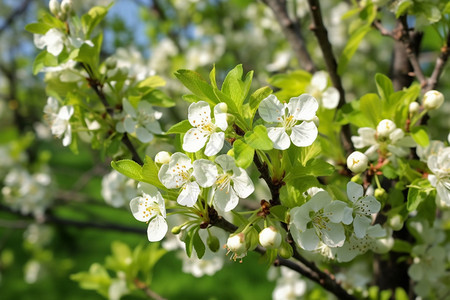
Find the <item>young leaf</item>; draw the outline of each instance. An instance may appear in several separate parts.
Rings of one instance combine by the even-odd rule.
[[[158,174],[159,170],[153,160],[148,156],[145,157],[143,168],[142,166],[141,171],[141,181],[151,184],[159,188],[159,189],[166,190],[166,189],[162,184],[159,179]]]
[[[273,149],[273,143],[269,138],[267,133],[267,129],[264,125],[259,125],[255,127],[253,131],[247,132],[244,137],[247,144],[253,148],[259,150],[269,150]]]
[[[156,76],[151,76],[141,81],[137,84],[137,87],[141,88],[142,87],[154,88],[164,86],[166,83],[164,79],[159,76],[154,75]]]
[[[347,66],[350,60],[356,51],[360,43],[365,36],[371,29],[371,25],[369,24],[361,27],[354,32],[349,39],[349,40],[343,51],[338,64],[338,72],[341,76],[345,71]]]
[[[141,173],[142,167],[137,163],[132,160],[128,159],[123,159],[125,160],[113,161],[111,163],[111,167],[122,174],[130,178],[138,181],[142,181],[142,178]]]
[[[364,95],[360,100],[360,109],[361,111],[368,120],[370,120],[372,126],[371,127],[375,128],[382,119],[381,118],[382,108],[381,104],[382,104],[378,95],[371,93]]]
[[[416,188],[409,188],[408,192],[407,201],[407,208],[409,212],[416,210],[419,205],[426,199],[427,195],[428,194],[424,191]]]
[[[236,162],[237,166],[245,169],[250,166],[253,161],[254,154],[254,150],[252,147],[245,143],[241,140],[236,140],[233,144],[234,157]]]
[[[378,92],[381,97],[381,99],[387,101],[392,93],[394,92],[393,84],[389,78],[383,74],[379,73],[378,72],[375,76],[376,85],[378,90]]]
[[[166,134],[170,134],[181,133],[181,134],[186,133],[189,129],[193,128],[191,124],[190,125],[189,120],[185,120],[173,125],[166,133]]]
[[[38,34],[44,35],[52,26],[49,25],[44,23],[38,22],[40,23],[31,23],[25,26],[25,30],[26,30],[31,33]]]
[[[199,259],[201,259],[203,256],[205,252],[206,248],[201,238],[200,237],[199,232],[197,229],[194,234],[192,239],[193,241],[193,245]]]
[[[190,70],[180,69],[174,74],[183,84],[187,88],[195,95],[200,99],[206,101],[212,105],[214,105],[220,102],[216,96],[214,92],[212,87],[203,79],[199,73]]]
[[[426,127],[424,126],[415,126],[417,127],[413,127],[411,131],[411,135],[415,142],[420,145],[420,146],[425,147],[429,145],[429,139],[428,135],[426,131]]]

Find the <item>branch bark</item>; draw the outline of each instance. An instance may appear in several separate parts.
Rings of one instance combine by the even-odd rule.
[[[272,10],[286,37],[292,47],[301,67],[311,73],[315,72],[316,68],[306,47],[305,41],[300,29],[300,25],[297,20],[294,20],[289,17],[286,6],[286,1],[282,0],[262,0]]]

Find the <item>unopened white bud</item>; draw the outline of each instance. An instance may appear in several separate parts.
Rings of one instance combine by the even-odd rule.
[[[389,224],[392,229],[396,231],[401,230],[403,226],[403,222],[401,216],[399,215],[395,215],[389,219]]]
[[[419,110],[419,108],[420,106],[418,102],[411,102],[409,106],[409,113],[412,114],[416,114]]]
[[[117,65],[117,61],[116,58],[112,57],[108,57],[105,61],[105,65],[107,69],[115,69]]]
[[[273,248],[277,248],[281,245],[282,239],[281,235],[275,227],[271,226],[270,227],[264,228],[259,234],[259,241],[261,245],[262,246],[269,249]]]
[[[238,233],[240,234],[234,235],[229,237],[227,241],[227,248],[235,254],[234,258],[239,258],[245,256],[247,251],[246,243],[245,242],[245,237],[243,233]]]
[[[66,14],[69,14],[71,11],[73,6],[72,1],[73,0],[63,0],[61,3],[61,11]]]
[[[164,164],[169,163],[171,156],[171,154],[166,151],[161,151],[157,153],[155,157],[155,162],[159,164]]]
[[[49,9],[52,14],[56,16],[60,13],[60,4],[58,0],[50,0],[49,3]]]
[[[396,126],[394,122],[388,119],[383,119],[385,120],[380,121],[377,127],[377,130],[378,136],[383,137],[388,137],[390,133],[394,131],[396,128]]]
[[[226,113],[228,109],[228,107],[226,103],[222,102],[218,104],[217,103],[218,107],[222,113]]]
[[[440,92],[435,90],[431,90],[427,92],[426,92],[424,96],[422,101],[425,108],[425,109],[430,110],[439,108],[443,103],[444,101],[444,95]]]
[[[347,159],[347,166],[349,170],[350,170],[354,173],[361,173],[365,171],[367,169],[369,160],[368,161],[368,157],[364,154],[358,151],[355,151],[349,155]]]

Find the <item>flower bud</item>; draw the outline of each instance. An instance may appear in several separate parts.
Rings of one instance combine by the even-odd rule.
[[[49,9],[51,13],[55,16],[59,16],[58,15],[60,12],[60,4],[58,0],[50,0],[49,3]]]
[[[403,228],[403,223],[402,219],[400,215],[394,215],[394,216],[390,218],[388,222],[390,227],[394,230],[397,231]]]
[[[182,226],[176,226],[171,229],[171,233],[176,235],[180,233],[181,231]]]
[[[409,106],[409,112],[410,114],[414,114],[418,113],[419,109],[420,106],[418,102],[411,102]]]
[[[228,109],[228,107],[226,103],[222,102],[221,101],[218,105],[218,107],[222,113],[226,113]]]
[[[277,248],[280,246],[282,239],[281,235],[275,227],[271,226],[270,227],[264,228],[259,234],[259,241],[262,246],[268,249]]]
[[[377,127],[377,132],[380,137],[388,137],[390,133],[396,129],[396,124],[392,121],[388,119],[383,119],[385,120],[380,121]]]
[[[239,233],[237,234],[229,237],[227,241],[227,245],[228,250],[234,252],[234,254],[232,257],[235,261],[236,259],[237,258],[241,258],[245,256],[247,251],[247,247],[245,241],[245,237],[243,233]]]
[[[431,90],[427,92],[426,92],[424,96],[422,101],[425,108],[425,109],[430,110],[436,109],[440,107],[443,103],[444,101],[444,95],[440,92],[435,90]]]
[[[350,170],[354,173],[361,173],[365,171],[367,169],[368,165],[368,157],[364,154],[358,151],[355,151],[349,155],[347,159],[347,166],[349,170]]]
[[[73,6],[72,1],[73,0],[63,0],[61,3],[61,11],[65,14],[69,14],[71,11]]]
[[[155,157],[155,162],[159,164],[164,164],[169,163],[171,156],[167,151],[161,151],[157,153]]]
[[[105,65],[107,69],[115,69],[117,65],[117,61],[116,58],[112,57],[108,57],[105,61]]]
[[[383,202],[384,201],[386,200],[388,195],[387,194],[385,189],[381,188],[377,188],[376,190],[375,188],[374,194],[375,198]]]
[[[283,242],[278,252],[279,256],[285,259],[288,259],[292,257],[293,255],[293,250],[290,244],[286,242]]]
[[[215,236],[210,234],[207,239],[207,244],[209,248],[212,252],[216,252],[218,251],[220,246],[220,242],[218,238]]]

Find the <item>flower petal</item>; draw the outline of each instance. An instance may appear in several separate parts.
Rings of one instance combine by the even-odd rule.
[[[310,84],[310,86],[311,86],[320,91],[323,91],[327,87],[328,81],[327,73],[324,71],[319,71],[313,74]]]
[[[285,114],[285,106],[279,101],[275,95],[272,94],[262,100],[259,106],[258,111],[260,116],[264,121],[272,123],[273,122],[281,122],[282,118]]]
[[[225,172],[226,171],[231,170],[236,167],[235,163],[234,158],[226,154],[225,154],[218,156],[215,160],[215,162],[219,164]]]
[[[268,128],[268,135],[269,139],[273,142],[273,146],[275,149],[284,150],[289,148],[291,142],[290,141],[289,137],[285,131],[285,127],[272,127]]]
[[[330,220],[330,222],[337,223],[341,222],[343,218],[346,211],[347,205],[344,201],[334,200],[324,208],[324,213]]]
[[[183,141],[183,149],[187,152],[196,152],[203,148],[207,140],[208,136],[207,132],[204,131],[194,127],[194,128],[189,129],[184,136]]]
[[[340,97],[339,93],[337,89],[333,87],[330,87],[324,91],[322,95],[322,104],[324,108],[329,109],[334,109],[338,106],[340,98]]]
[[[123,109],[126,113],[130,115],[131,117],[136,118],[137,114],[135,109],[128,100],[124,98],[122,101]]]
[[[139,140],[143,143],[147,143],[153,140],[154,135],[147,130],[146,128],[142,127],[137,127],[136,130],[136,135]]]
[[[198,184],[203,188],[210,187],[214,184],[218,175],[218,173],[217,166],[212,162],[208,160],[204,159],[200,159],[193,162],[193,174]]]
[[[209,141],[207,142],[206,147],[204,153],[207,156],[212,156],[217,154],[223,147],[224,142],[225,134],[224,132],[214,132],[210,137]]]
[[[294,97],[290,99],[289,103],[287,105],[289,112],[296,120],[304,120],[308,121],[313,119],[315,116],[319,106],[317,100],[312,96],[308,94],[303,94],[298,97]]]
[[[308,229],[303,232],[299,232],[297,242],[300,247],[308,251],[312,251],[314,250],[318,247],[320,240],[315,231],[313,228],[309,228],[311,229]]]
[[[241,168],[234,168],[234,173],[231,177],[233,183],[233,187],[237,195],[241,198],[246,198],[251,194],[254,192],[254,186],[252,181],[245,170]]]
[[[357,238],[363,238],[366,234],[366,232],[369,227],[371,223],[371,222],[370,218],[366,217],[367,216],[356,215],[353,222],[354,232]]]
[[[378,212],[380,210],[381,206],[380,202],[373,196],[367,196],[362,198],[357,201],[358,213],[363,214],[369,216],[373,214]]]
[[[226,212],[230,211],[236,207],[239,201],[239,197],[236,194],[234,190],[230,188],[231,189],[216,189],[215,193],[214,194],[214,204],[217,209],[222,212]]]
[[[198,127],[204,124],[212,123],[211,122],[211,109],[208,103],[204,101],[199,101],[199,102],[191,104],[188,109],[188,119],[191,125],[195,127]]]
[[[300,124],[295,126],[292,128],[292,132],[290,137],[292,141],[293,144],[299,147],[303,147],[310,146],[316,139],[318,134],[318,130],[314,122],[307,122],[305,121]]]
[[[143,197],[137,197],[133,198],[130,202],[130,208],[133,215],[137,220],[142,222],[146,222],[152,217],[147,209],[149,207],[150,203],[149,197],[145,197],[145,193]]]
[[[68,124],[65,132],[64,135],[62,142],[63,146],[67,146],[70,145],[71,141],[72,141],[71,126],[72,125]]]
[[[222,106],[219,104],[218,104],[214,107],[214,111],[215,125],[224,131],[226,130],[228,126],[227,119],[227,113],[222,111],[220,107]]]
[[[350,200],[354,203],[360,198],[363,196],[364,191],[362,185],[360,185],[354,182],[350,181],[349,181],[347,185],[347,195],[349,199]]]
[[[158,215],[149,222],[149,225],[147,231],[148,239],[150,242],[154,242],[162,240],[166,234],[168,230],[168,226],[166,221],[162,216]]]
[[[316,212],[323,208],[328,204],[331,203],[332,200],[328,192],[324,191],[320,191],[314,195],[307,203],[308,206],[310,210],[312,210]]]
[[[344,227],[339,223],[340,224],[332,223],[327,223],[327,227],[320,229],[321,234],[322,234],[321,238],[324,244],[328,245],[330,247],[340,247],[344,244],[345,240],[345,234]]]
[[[137,122],[133,120],[130,116],[126,116],[123,123],[124,125],[125,131],[129,133],[134,133],[136,128]]]
[[[192,207],[194,206],[197,200],[200,193],[200,189],[197,183],[195,182],[188,182],[183,186],[180,194],[179,195],[177,199],[177,203],[183,206]]]

